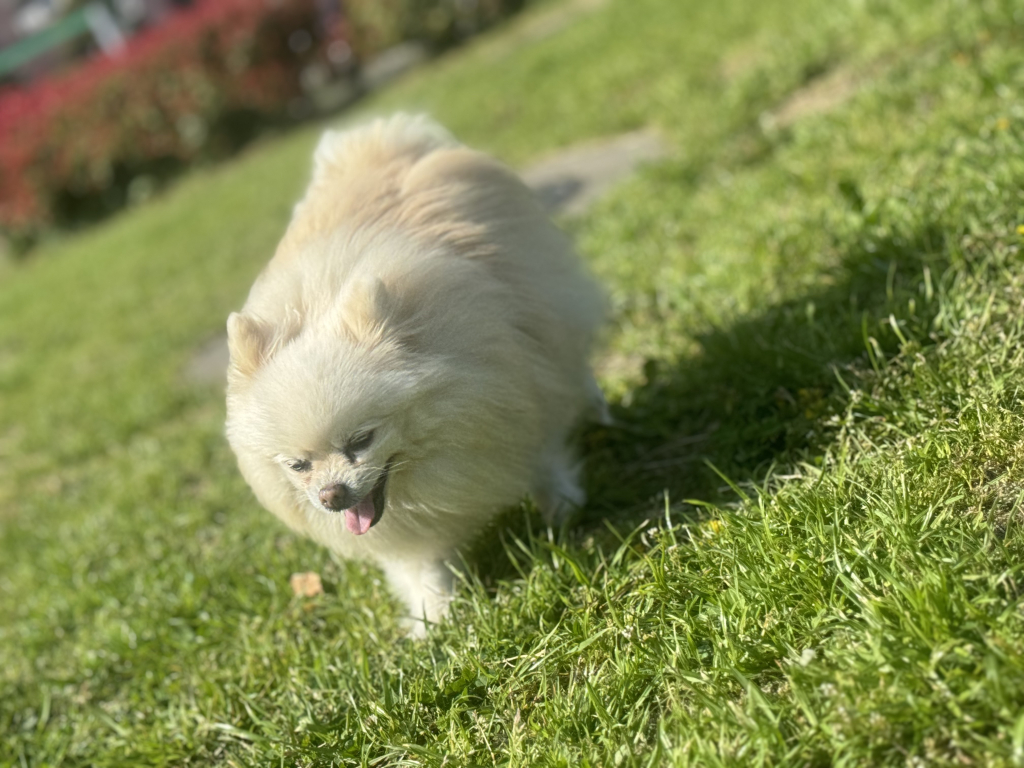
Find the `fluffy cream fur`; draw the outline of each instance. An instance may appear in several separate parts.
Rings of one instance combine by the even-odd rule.
[[[602,311],[602,298],[561,232],[549,222],[523,183],[497,162],[458,144],[442,129],[424,118],[397,116],[349,132],[326,132],[315,153],[313,178],[273,258],[256,281],[243,309],[228,319],[230,353],[227,433],[242,472],[262,504],[291,527],[345,556],[377,561],[410,610],[415,634],[445,613],[452,586],[446,561],[496,514],[530,493],[551,519],[583,499],[567,437],[583,414],[602,403],[586,360]]]

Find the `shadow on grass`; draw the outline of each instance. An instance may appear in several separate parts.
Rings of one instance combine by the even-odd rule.
[[[895,322],[905,336],[928,345],[928,333],[940,303],[926,286],[926,270],[937,279],[949,264],[943,228],[931,222],[910,233],[895,231],[883,239],[869,235],[879,222],[868,216],[863,228],[835,243],[842,257],[838,267],[818,280],[820,287],[699,337],[702,353],[677,360],[649,360],[645,367],[646,381],[611,406],[613,426],[592,426],[582,435],[588,503],[567,531],[578,542],[589,536],[614,547],[616,537],[609,528],[624,534],[647,520],[661,519],[666,492],[674,506],[688,498],[724,505],[736,500],[736,494],[714,469],[738,485],[760,484],[771,474],[786,475],[801,462],[814,462],[835,438],[827,419],[843,410],[848,400],[843,382],[854,385],[858,373],[872,369],[872,354],[888,356],[899,348],[900,341],[891,324]],[[544,548],[531,534],[545,529],[539,515],[514,510],[495,522],[500,535],[483,537],[466,559],[485,586],[520,575],[532,562],[516,541],[528,549]]]
[[[578,525],[589,530],[604,526],[605,519],[622,531],[658,514],[666,492],[674,503],[688,498],[724,504],[736,497],[710,464],[736,483],[759,483],[773,470],[783,472],[799,461],[812,461],[824,451],[832,435],[825,422],[845,399],[841,378],[846,370],[870,368],[870,338],[885,355],[899,347],[889,318],[922,341],[939,303],[925,294],[923,273],[941,274],[945,258],[942,229],[932,223],[908,234],[894,233],[884,239],[871,239],[865,231],[852,234],[853,247],[836,244],[845,254],[839,267],[820,281],[824,286],[698,338],[703,352],[677,361],[649,360],[645,367],[645,382],[611,407],[614,425],[591,428],[584,436],[589,502]]]
[[[939,302],[925,276],[928,271],[937,283],[949,264],[946,228],[932,221],[910,230],[881,222],[877,213],[864,216],[862,226],[835,238],[834,248],[840,256],[837,268],[819,277],[817,288],[700,336],[701,353],[676,360],[651,359],[645,363],[645,381],[610,406],[614,424],[590,427],[581,435],[588,503],[563,534],[578,542],[591,537],[604,548],[616,548],[618,538],[648,520],[661,521],[666,493],[675,510],[687,499],[722,505],[737,501],[737,494],[718,472],[738,486],[760,485],[771,475],[784,476],[822,455],[836,435],[828,417],[844,411],[848,401],[846,387],[852,385],[883,356],[887,358],[900,348],[894,322],[904,336],[926,345]],[[471,571],[489,588],[506,579],[524,575],[542,553],[545,526],[537,512],[525,515],[517,508],[495,521],[496,536],[483,536],[466,556]]]

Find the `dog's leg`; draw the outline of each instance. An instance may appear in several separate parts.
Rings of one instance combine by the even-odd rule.
[[[563,524],[574,511],[585,504],[586,494],[580,483],[582,464],[569,449],[567,437],[563,434],[549,443],[543,455],[541,465],[531,494],[545,521],[552,526]],[[612,424],[612,420],[606,399],[592,374],[587,370],[584,388],[587,393],[587,405],[580,416],[581,421],[592,421],[605,426]]]
[[[453,592],[453,575],[443,559],[434,560],[408,560],[381,562],[382,567],[394,592],[402,599],[409,611],[409,616],[404,623],[410,637],[421,638],[426,635],[426,624],[439,622],[446,614]]]
[[[531,494],[546,523],[553,526],[559,526],[568,519],[574,510],[582,506],[586,500],[586,494],[579,482],[581,467],[563,443],[560,441],[545,452],[539,474],[539,478]]]

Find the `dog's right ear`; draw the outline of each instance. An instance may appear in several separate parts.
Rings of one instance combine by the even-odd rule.
[[[267,322],[236,312],[229,314],[227,322],[228,345],[230,356],[230,368],[247,379],[258,370],[268,359],[274,335],[273,330]]]

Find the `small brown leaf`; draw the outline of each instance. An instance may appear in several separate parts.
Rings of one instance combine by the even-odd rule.
[[[293,573],[290,578],[290,585],[295,595],[303,597],[312,597],[324,593],[322,582],[319,574],[315,572]]]

